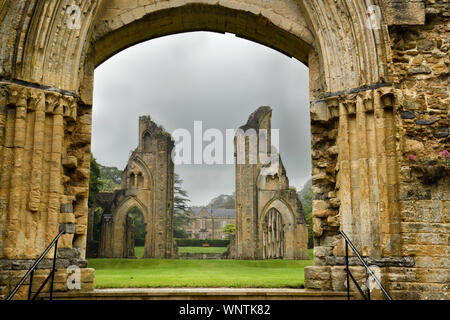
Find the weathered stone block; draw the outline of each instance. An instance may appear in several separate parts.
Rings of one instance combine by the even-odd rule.
[[[66,156],[62,161],[62,165],[65,167],[70,168],[72,169],[77,167],[78,163],[78,159],[74,156]]]
[[[427,74],[431,74],[432,72],[432,71],[429,67],[422,65],[423,66],[419,66],[411,67],[408,71],[408,73],[411,75]]]
[[[445,222],[449,223],[450,221],[450,201],[445,201],[444,204],[444,214],[443,214],[445,218]]]
[[[422,142],[416,140],[408,139],[405,142],[405,147],[404,149],[405,153],[409,153],[420,154],[424,151],[424,146]]]
[[[310,109],[311,115],[312,120],[317,121],[325,121],[323,122],[329,121],[330,117],[330,113],[327,105],[325,101],[318,101],[320,102],[315,102],[311,103]]]
[[[69,248],[71,249],[73,244],[72,244],[74,236],[74,234],[63,234],[60,238],[58,242],[58,248]]]
[[[329,256],[332,255],[332,247],[316,246],[318,247],[314,247],[314,256],[321,257]]]
[[[63,213],[72,213],[74,212],[73,205],[71,204],[61,204],[60,208],[60,212]]]
[[[442,202],[440,201],[432,200],[430,201],[417,201],[416,204],[416,209],[417,221],[420,222],[442,222],[443,219],[442,214],[443,213],[442,206]]]
[[[385,3],[385,8],[384,14],[387,21],[389,25],[420,25],[425,24],[425,4],[421,1],[413,1],[391,0],[387,0]]]
[[[75,224],[76,220],[74,214],[70,213],[61,213],[59,216],[59,223],[66,224]]]
[[[86,234],[87,230],[87,226],[84,224],[76,224],[75,233],[75,234],[82,235]]]
[[[70,259],[70,265],[73,266],[77,266],[81,268],[86,268],[88,265],[88,261],[84,259]]]
[[[347,285],[346,287],[346,283],[347,275],[346,277],[345,267],[336,267],[336,266],[331,268],[331,277],[332,287],[333,291],[346,291]]]
[[[422,300],[422,293],[417,291],[401,290],[392,290],[391,289],[390,294],[394,300]]]
[[[84,268],[79,272],[81,272],[81,276],[82,282],[94,282],[95,272],[96,271],[92,268]]]
[[[73,223],[62,223],[59,225],[59,229],[60,233],[62,231],[67,234],[75,234],[76,230],[76,225]]]
[[[322,267],[314,266],[312,267],[306,267],[304,273],[305,271],[305,287],[310,289],[331,290],[331,267]]]
[[[81,249],[79,248],[58,248],[58,258],[61,259],[76,259],[80,258],[81,253]]]

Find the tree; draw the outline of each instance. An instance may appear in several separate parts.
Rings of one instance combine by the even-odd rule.
[[[299,199],[302,203],[304,213],[308,226],[308,248],[313,248],[314,246],[313,234],[312,217],[312,189],[310,186],[308,189],[303,192],[303,197]]]
[[[102,185],[100,178],[100,169],[99,165],[96,160],[91,153],[90,162],[90,171],[89,188],[88,203],[88,207],[91,208],[95,207],[96,201],[96,197],[99,192]],[[97,247],[100,231],[100,223],[102,212],[101,208],[97,208],[93,213],[89,209],[89,214],[93,214],[93,224],[92,228],[93,236],[93,241],[87,241],[87,255],[90,256],[91,254],[96,257]]]
[[[89,186],[88,207],[90,208],[94,206],[95,204],[96,195],[99,193],[102,186],[102,182],[100,180],[101,171],[100,170],[100,166],[96,161],[96,160],[91,153],[90,164],[90,175]]]
[[[106,180],[110,180],[114,182],[115,184],[120,185],[121,183],[122,175],[123,171],[118,169],[117,167],[109,167],[99,164],[100,169],[101,173],[101,179]]]
[[[108,179],[100,179],[101,184],[100,188],[100,192],[112,192],[116,189],[120,187],[120,184],[117,184],[114,180]]]
[[[115,167],[109,167],[99,164],[100,172],[100,180],[102,184],[100,187],[100,192],[112,192],[116,189],[120,187],[122,175],[123,171],[120,170]]]
[[[216,197],[211,200],[207,206],[207,207],[211,207],[214,209],[234,209],[235,207],[235,193],[231,194],[233,195],[227,195],[223,194]]]
[[[229,239],[230,239],[230,236],[235,233],[236,228],[234,224],[228,224],[222,228],[222,233],[227,235],[226,238]]]
[[[179,174],[175,173],[174,180],[174,203],[173,222],[174,238],[187,238],[187,234],[183,227],[193,220],[190,216],[190,209],[188,205],[190,201],[188,197],[188,193],[183,189],[182,185],[184,181]]]
[[[132,226],[134,235],[135,245],[138,246],[144,246],[145,244],[145,238],[146,234],[144,217],[143,214],[138,208],[134,207],[128,214],[128,216],[130,216],[132,220]]]

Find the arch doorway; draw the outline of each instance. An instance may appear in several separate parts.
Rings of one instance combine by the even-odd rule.
[[[124,250],[127,250],[124,253],[124,257],[133,258],[143,258],[145,250],[146,226],[144,216],[141,210],[136,207],[134,207],[128,211],[125,222],[124,243],[125,243]]]

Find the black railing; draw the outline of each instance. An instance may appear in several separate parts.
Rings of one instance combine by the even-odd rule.
[[[50,290],[50,300],[52,300],[53,294],[53,290],[54,276],[57,270],[56,268],[57,250],[58,241],[60,237],[65,233],[62,230],[54,239],[51,243],[42,254],[34,263],[27,272],[14,289],[6,299],[7,300],[11,300],[17,292],[27,279],[28,277],[30,278],[29,283],[28,296],[28,300],[35,300],[50,279],[51,279]],[[32,297],[32,288],[34,272],[38,265],[44,258],[52,248],[54,246],[54,255],[52,269],[50,273],[34,295]]]
[[[350,301],[350,279],[352,280],[358,290],[365,300],[371,300],[370,291],[370,276],[380,288],[383,293],[388,300],[393,300],[389,294],[379,280],[368,266],[351,241],[343,231],[339,231],[345,241],[346,245],[345,249],[346,253],[346,268],[345,270],[347,274],[347,296]],[[364,293],[361,287],[356,280],[350,270],[349,265],[349,260],[348,249],[349,245],[353,252],[363,265],[366,271],[366,281],[367,293]]]

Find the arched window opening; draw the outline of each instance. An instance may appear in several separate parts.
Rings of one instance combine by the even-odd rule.
[[[280,212],[273,207],[266,215],[264,223],[263,243],[264,253],[264,259],[282,259],[284,256],[284,230],[282,217]]]
[[[143,188],[144,184],[144,178],[142,173],[140,171],[137,176],[137,187],[139,188]]]
[[[135,177],[134,173],[131,173],[129,179],[129,187],[134,187],[135,185]]]
[[[144,135],[143,140],[144,152],[151,152],[151,148],[152,140],[150,135],[147,131]]]

